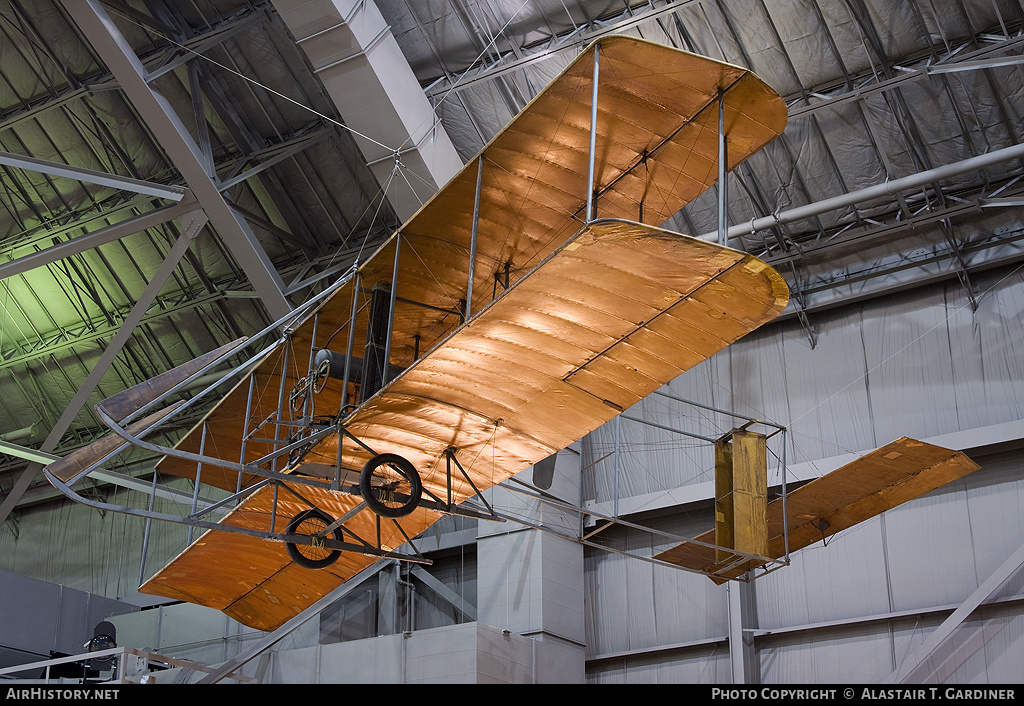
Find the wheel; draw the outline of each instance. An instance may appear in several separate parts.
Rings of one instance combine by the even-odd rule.
[[[412,512],[419,503],[422,493],[422,484],[418,473],[410,462],[397,454],[380,454],[369,461],[363,468],[360,476],[359,485],[362,496],[368,507],[380,516],[391,518],[402,517]]]
[[[318,394],[321,393],[330,377],[330,360],[325,360],[316,366],[312,385],[314,394]]]
[[[334,563],[340,554],[340,550],[332,550],[324,547],[314,536],[310,544],[298,544],[286,541],[286,549],[290,557],[299,565],[311,569],[322,569]],[[287,525],[286,533],[290,534],[311,536],[321,532],[333,522],[332,518],[320,510],[314,508],[297,513]],[[333,530],[333,538],[339,541],[343,539],[342,529],[338,527]]]
[[[308,385],[307,378],[304,377],[297,382],[289,394],[289,406],[292,412],[297,413],[301,411],[306,401],[306,396]]]

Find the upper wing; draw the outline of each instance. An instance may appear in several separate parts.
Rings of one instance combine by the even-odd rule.
[[[777,315],[785,306],[789,295],[782,277],[752,256],[700,240],[629,222],[605,219],[592,224],[352,414],[344,427],[377,453],[397,453],[411,460],[424,475],[424,486],[443,497],[446,479],[442,469],[432,468],[447,448],[454,448],[480,491],[543,459],[600,426],[686,370]],[[335,436],[306,456],[306,461],[333,464],[338,456]],[[357,468],[371,456],[366,449],[346,438],[340,457]],[[470,487],[455,486],[461,500],[473,494]]]
[[[350,332],[357,357],[363,349],[368,322],[367,292],[375,283],[392,281],[396,259],[398,268],[390,363],[405,369],[462,325],[463,302],[470,298],[474,314],[567,242],[582,227],[587,188],[592,71],[595,48],[591,47],[569,66],[501,132],[432,199],[360,268],[359,280],[340,289],[293,333],[291,352],[272,355],[255,371],[250,418],[267,419],[276,409],[282,374],[288,390],[305,375],[310,345],[346,350]],[[745,69],[641,40],[615,36],[600,40],[596,171],[597,216],[660,225],[717,179],[718,101],[723,92],[730,169],[743,161],[783,131],[787,115],[785,104],[769,87]],[[249,383],[241,382],[208,416],[209,446],[224,458],[241,461]],[[482,168],[473,293],[467,292],[478,163]],[[336,415],[342,404],[341,390],[327,389],[317,402],[317,410]],[[234,490],[237,475],[209,468],[203,471],[203,481]],[[159,470],[176,475],[194,476],[193,464],[168,457]],[[245,445],[244,461],[262,457],[271,447],[254,441]],[[198,425],[179,445],[180,449],[198,452],[201,435]],[[547,301],[533,306],[542,310],[557,302],[558,285],[547,291]],[[592,369],[578,372],[579,379],[593,375]],[[354,327],[348,321],[353,308],[357,311]]]
[[[624,36],[600,41],[595,177],[597,222],[585,223],[594,46],[578,58],[445,187],[292,334],[290,340],[233,389],[176,448],[248,464],[274,451],[274,429],[249,422],[273,419],[290,389],[307,373],[312,349],[326,348],[359,356],[367,343],[370,290],[379,283],[393,284],[394,310],[390,331],[390,364],[404,370],[343,420],[347,437],[329,436],[307,452],[295,472],[330,476],[335,468],[358,469],[372,453],[401,453],[420,470],[425,491],[443,499],[449,493],[442,455],[454,448],[469,480],[452,477],[451,498],[458,503],[570,444],[687,369],[783,311],[789,295],[781,276],[758,260],[741,252],[656,228],[717,179],[718,104],[723,94],[731,168],[782,132],[787,110],[779,97],[747,70]],[[355,552],[315,575],[290,563],[282,546],[219,532],[206,535],[150,580],[142,590],[218,607],[244,622],[270,630],[373,561]],[[350,495],[302,491],[336,517],[348,513],[345,530],[374,535],[377,519]],[[268,493],[261,490],[242,503],[225,521],[273,532]],[[352,391],[331,380],[300,414],[306,418],[336,419]],[[425,530],[440,514],[423,507],[388,525],[390,547]],[[200,481],[232,490],[256,480],[204,463]],[[195,478],[196,463],[170,455],[158,465],[162,472]],[[476,212],[475,260],[470,258]],[[472,316],[464,322],[467,299]]]

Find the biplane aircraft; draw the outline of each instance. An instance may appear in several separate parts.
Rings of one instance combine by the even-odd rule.
[[[418,555],[395,551],[447,513],[494,517],[481,493],[581,438],[687,370],[780,314],[788,303],[788,288],[779,273],[749,254],[659,227],[719,179],[719,153],[731,170],[783,132],[788,110],[778,95],[746,69],[629,37],[604,37],[581,54],[466,166],[365,262],[265,332],[275,336],[204,419],[173,448],[153,444],[145,438],[187,403],[166,403],[185,385],[256,341],[240,340],[98,404],[96,410],[115,433],[46,467],[49,481],[79,502],[94,504],[70,486],[130,443],[162,455],[157,471],[227,491],[231,511],[217,523],[198,510],[185,518],[158,516],[209,530],[140,587],[140,591],[213,607],[254,628],[272,631],[383,556],[415,561]],[[704,570],[717,558],[680,550],[665,559]],[[725,579],[738,566],[733,561],[718,574]]]

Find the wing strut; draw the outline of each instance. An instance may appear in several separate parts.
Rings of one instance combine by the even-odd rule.
[[[595,172],[598,100],[600,41],[594,44],[592,88],[589,143],[586,224],[590,224],[594,220],[595,210]]]

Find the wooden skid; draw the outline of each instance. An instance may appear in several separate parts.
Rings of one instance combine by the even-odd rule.
[[[123,438],[115,434],[109,434],[102,438],[76,450],[64,457],[47,465],[44,470],[63,482],[68,483],[90,467],[114,452],[121,446],[127,443]],[[148,429],[180,408],[183,403],[179,402],[157,411],[130,425],[126,430],[128,434],[140,438],[146,435]]]
[[[787,494],[785,504],[789,552],[797,551],[975,471],[980,467],[963,453],[903,437],[866,455]],[[685,542],[655,555],[659,560],[709,574],[716,583],[741,576],[747,569],[745,563],[734,566],[739,557],[717,561],[716,549],[691,542]],[[779,498],[768,504],[768,559],[776,560],[785,556],[783,501]],[[693,538],[698,542],[715,545],[715,534],[713,530]]]
[[[237,347],[247,339],[243,337],[226,345],[202,355],[184,364],[167,371],[103,400],[97,405],[114,421],[119,422],[129,415],[205,368],[227,352]]]

